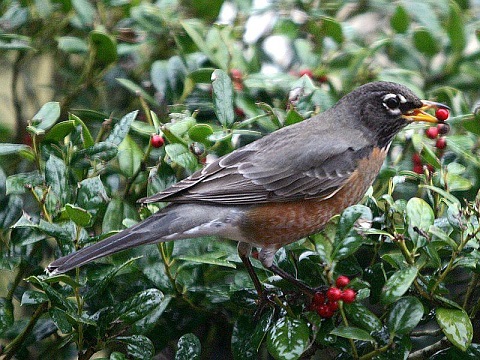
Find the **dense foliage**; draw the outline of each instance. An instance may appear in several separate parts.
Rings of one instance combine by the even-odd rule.
[[[1,254],[0,331],[2,359],[89,358],[99,350],[104,358],[249,359],[337,358],[342,359],[478,359],[480,355],[479,223],[480,213],[480,120],[474,109],[480,97],[480,55],[478,10],[466,1],[273,1],[255,5],[251,1],[125,0],[7,0],[0,3],[0,49],[3,65],[11,66],[15,131],[3,123],[0,148],[0,250]],[[389,80],[405,84],[423,98],[444,102],[451,107],[450,130],[446,136],[421,125],[410,126],[395,139],[385,166],[361,205],[354,205],[332,220],[324,231],[280,250],[275,263],[311,286],[332,285],[341,274],[349,277],[357,295],[354,303],[339,302],[339,309],[327,320],[311,309],[311,299],[253,262],[261,279],[270,290],[268,306],[258,312],[253,284],[239,259],[233,242],[204,238],[133,249],[83,267],[67,275],[48,277],[43,269],[53,259],[101,239],[150,215],[165,204],[138,207],[135,200],[162,190],[201,167],[210,157],[220,156],[273,130],[298,122],[331,106],[343,95],[359,85],[374,80]],[[39,104],[32,118],[26,109],[45,89],[28,86],[40,59],[47,58],[53,68],[51,103]]]

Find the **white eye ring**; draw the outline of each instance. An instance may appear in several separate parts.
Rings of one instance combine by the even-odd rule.
[[[383,104],[387,110],[393,110],[398,109],[399,105],[400,105],[400,101],[397,95],[393,94],[388,94],[384,96],[383,100]]]

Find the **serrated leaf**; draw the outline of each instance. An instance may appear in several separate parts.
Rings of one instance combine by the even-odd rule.
[[[229,76],[222,70],[218,69],[213,72],[212,77],[213,94],[214,108],[215,112],[220,123],[226,128],[230,128],[235,120],[234,108],[234,104],[233,97],[234,99],[233,87],[232,82]]]
[[[348,326],[339,326],[330,332],[330,334],[350,339],[366,341],[375,342],[375,339],[366,331],[365,330],[354,327]]]
[[[128,354],[131,358],[140,360],[149,359],[153,357],[155,353],[155,349],[153,344],[150,339],[145,336],[141,335],[134,335],[130,336],[117,337],[113,339],[126,345]]]
[[[122,221],[126,218],[138,219],[138,214],[135,209],[128,203],[118,198],[116,198],[109,202],[102,222],[102,233],[107,233],[111,231],[120,230],[124,228]]]
[[[86,227],[90,222],[92,218],[92,216],[84,209],[80,207],[72,205],[73,204],[66,204],[65,206],[66,212],[70,220],[74,222],[79,226]]]
[[[68,195],[70,192],[68,191],[67,172],[67,168],[63,160],[51,154],[45,165],[45,181],[46,183],[61,201],[61,205],[64,205]]]
[[[383,289],[381,296],[381,301],[386,304],[392,303],[399,299],[402,295],[406,293],[412,284],[416,277],[418,273],[418,268],[415,266],[409,266],[396,271],[387,281]]]
[[[411,198],[407,203],[406,210],[405,210],[407,218],[408,224],[408,233],[417,248],[422,246],[426,244],[426,238],[420,235],[416,228],[427,233],[431,225],[433,225],[435,217],[433,210],[427,202],[422,199],[418,198]]]
[[[355,302],[350,304],[344,304],[344,309],[346,313],[347,317],[352,324],[357,326],[368,331],[368,332],[377,331],[381,329],[382,323],[375,314],[374,314],[363,305],[359,302]]]
[[[23,293],[21,301],[21,306],[28,305],[37,305],[48,301],[49,300],[47,296],[44,292],[41,292],[33,290],[28,290]]]
[[[188,170],[193,171],[197,168],[198,163],[196,157],[191,153],[187,147],[181,144],[169,144],[165,146],[165,151],[171,160],[181,166]]]
[[[128,178],[132,177],[137,171],[140,168],[143,157],[143,152],[134,140],[127,134],[124,139],[121,143],[118,148],[118,157],[117,157],[120,169],[123,175]]]
[[[175,355],[175,360],[193,360],[200,359],[201,353],[201,345],[200,341],[196,335],[189,333],[180,337],[177,344],[177,351]]]
[[[286,359],[290,360],[299,359],[308,346],[309,340],[309,329],[307,323],[300,319],[293,319],[289,317],[285,317],[278,320],[270,330],[267,337],[267,348],[269,352],[275,359],[280,360]]]
[[[42,106],[40,110],[36,113],[32,119],[32,126],[37,129],[45,131],[49,129],[53,126],[60,116],[60,106],[59,102],[48,102]]]
[[[447,338],[452,344],[463,351],[466,351],[470,345],[473,337],[473,327],[467,313],[463,310],[458,309],[436,308],[436,319],[440,327]]]
[[[405,297],[400,299],[394,304],[389,313],[387,320],[387,326],[392,334],[403,335],[410,333],[418,324],[422,318],[424,311],[422,304],[416,297]]]
[[[114,144],[118,146],[123,140],[129,132],[131,124],[135,119],[139,111],[132,111],[120,119],[120,121],[115,124],[111,132],[105,141]]]

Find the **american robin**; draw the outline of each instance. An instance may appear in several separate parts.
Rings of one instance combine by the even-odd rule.
[[[388,82],[374,82],[363,85],[342,98],[334,107],[305,121],[283,128],[226,155],[162,192],[139,201],[143,204],[162,201],[171,203],[147,219],[104,240],[56,260],[47,267],[51,274],[62,273],[101,257],[140,245],[213,235],[238,241],[240,255],[254,281],[257,291],[261,291],[261,286],[248,259],[253,246],[260,248],[259,259],[264,267],[295,283],[294,277],[273,265],[273,258],[279,248],[322,229],[330,218],[347,207],[360,201],[378,174],[394,136],[409,123],[416,121],[439,122],[437,118],[424,111],[429,108],[448,108],[442,104],[421,100],[405,86]]]

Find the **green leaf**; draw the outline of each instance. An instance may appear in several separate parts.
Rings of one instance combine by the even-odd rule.
[[[400,5],[398,5],[395,10],[395,11],[390,20],[390,24],[393,29],[398,33],[404,33],[407,31],[410,24],[410,19],[408,14],[404,7]]]
[[[2,334],[11,327],[14,323],[13,305],[12,302],[4,297],[0,297],[0,335]]]
[[[139,134],[143,135],[146,137],[150,137],[152,133],[153,134],[156,133],[156,128],[153,126],[149,124],[142,121],[133,121],[131,125],[131,129]]]
[[[138,110],[131,112],[127,114],[118,121],[105,141],[116,145],[118,146],[124,139],[128,133],[130,129],[131,124],[135,119],[138,113]]]
[[[231,341],[232,353],[235,360],[244,360],[251,359],[253,360],[258,358],[258,350],[263,342],[272,321],[273,316],[273,312],[266,311],[259,320],[256,319],[250,315],[242,315],[238,317],[234,325]]]
[[[89,168],[91,165],[91,161],[103,161],[107,162],[117,156],[118,150],[118,146],[109,142],[99,142],[90,147],[76,151],[72,157],[71,163],[76,165],[74,167],[81,168]]]
[[[467,313],[462,309],[436,308],[436,320],[448,340],[455,346],[465,352],[470,345],[473,337],[473,327]]]
[[[120,169],[123,175],[129,178],[133,176],[137,171],[140,168],[143,157],[143,152],[134,140],[128,135],[127,135],[121,143],[118,148],[118,161]]]
[[[285,126],[293,125],[294,124],[302,121],[305,119],[294,109],[289,109],[289,110],[287,113],[284,123]]]
[[[78,127],[79,124],[82,128],[82,136],[84,143],[84,147],[87,148],[92,146],[96,143],[95,142],[88,128],[82,120],[77,116],[73,114],[69,114],[69,120],[73,120]]]
[[[188,333],[180,337],[177,344],[177,351],[175,355],[175,360],[193,360],[200,359],[201,353],[201,345],[200,341],[197,336],[191,333]]]
[[[371,223],[373,217],[370,208],[362,205],[354,205],[344,210],[339,221],[334,243],[334,249],[332,254],[332,258],[337,261],[345,258],[353,254],[364,242],[364,237],[356,231],[357,221],[360,219]]]
[[[334,19],[329,17],[323,17],[322,20],[322,31],[324,32],[325,36],[331,37],[331,38],[340,45],[343,41],[343,33],[341,24]]]
[[[58,47],[59,49],[68,53],[73,54],[84,54],[84,53],[88,52],[88,45],[86,41],[77,37],[71,36],[63,36],[58,38],[57,37]]]
[[[74,120],[67,120],[69,121],[64,121],[56,124],[48,131],[45,137],[45,140],[50,141],[59,141],[57,142],[63,141],[65,137],[71,133],[75,128],[76,124]]]
[[[77,205],[81,208],[87,210],[92,217],[92,222],[94,222],[98,212],[104,205],[109,199],[104,186],[98,175],[97,177],[89,178],[81,181],[78,186],[77,197]]]
[[[270,330],[267,336],[267,348],[269,352],[275,359],[279,360],[288,359],[288,360],[299,359],[300,357],[307,348],[309,343],[309,328],[306,322],[300,319],[293,319],[289,317],[285,317],[278,320]]]
[[[45,165],[45,182],[51,189],[54,193],[61,201],[62,207],[65,203],[67,198],[70,193],[68,188],[67,175],[67,168],[63,160],[51,154]]]
[[[72,325],[69,321],[70,316],[68,316],[66,312],[61,309],[55,307],[51,307],[53,308],[49,309],[49,313],[50,317],[57,327],[62,333],[67,334],[71,332],[72,330]]]
[[[184,168],[188,170],[193,171],[197,168],[198,164],[196,157],[191,153],[187,147],[181,144],[169,144],[165,146],[165,151],[168,156],[171,160]]]
[[[375,342],[375,339],[366,331],[365,330],[354,327],[348,326],[339,326],[330,332],[331,334],[349,339],[367,341],[371,342]]]
[[[141,335],[134,335],[130,336],[115,337],[114,340],[126,345],[128,354],[131,358],[140,360],[149,359],[153,357],[155,353],[155,349],[153,344],[150,339],[145,336]]]
[[[44,104],[40,110],[36,113],[32,119],[32,126],[39,130],[45,131],[49,129],[53,126],[60,116],[60,106],[59,102],[49,102]]]
[[[23,194],[27,191],[27,187],[33,187],[42,185],[44,181],[42,176],[38,170],[27,173],[21,173],[12,175],[7,178],[6,183],[6,195],[15,194]]]
[[[95,9],[91,3],[87,0],[71,0],[72,5],[75,10],[75,12],[82,25],[85,27],[89,27],[93,25],[95,14],[96,14]]]
[[[115,39],[103,32],[98,30],[92,30],[89,35],[90,45],[94,53],[95,61],[101,66],[105,66],[115,62],[117,59],[117,45]]]
[[[116,198],[111,201],[108,204],[102,224],[102,233],[107,233],[111,231],[119,230],[124,228],[123,224],[123,220],[127,218],[138,219],[138,215],[136,211],[130,204],[119,198]]]
[[[3,155],[7,155],[16,154],[20,152],[22,150],[30,150],[32,149],[28,146],[23,144],[17,144],[1,143],[0,146],[0,156]]]
[[[23,293],[21,301],[21,306],[28,305],[38,305],[48,301],[49,300],[45,293],[33,290],[28,290]]]
[[[65,206],[66,212],[70,220],[74,222],[79,226],[85,227],[90,224],[92,217],[86,210],[80,207],[75,206],[71,204],[66,204]]]
[[[455,1],[450,1],[449,4],[450,8],[449,17],[447,24],[447,32],[450,42],[450,46],[455,53],[459,54],[463,51],[467,44],[467,41],[465,33],[465,21],[463,18],[463,11]]]
[[[418,229],[427,233],[431,225],[433,225],[435,217],[432,209],[429,204],[422,199],[413,197],[407,203],[405,211],[406,213],[408,224],[408,233],[417,248],[426,245],[426,239],[418,233],[419,232],[414,229]]]
[[[387,319],[387,325],[391,333],[391,334],[404,335],[410,333],[418,324],[422,318],[424,311],[422,304],[417,298],[408,296],[400,299],[395,303],[391,309]]]
[[[348,318],[350,322],[359,327],[368,331],[368,332],[377,331],[381,329],[382,323],[375,314],[374,314],[363,305],[357,301],[353,303],[349,304],[344,303],[344,309]]]
[[[389,304],[399,299],[402,295],[406,293],[412,284],[416,277],[418,273],[418,268],[415,266],[410,266],[396,271],[387,281],[383,289],[381,296],[381,301],[386,304]]]
[[[419,28],[414,31],[413,36],[413,42],[415,47],[421,52],[427,56],[431,57],[438,53],[439,49],[438,42],[426,28]]]
[[[235,264],[227,260],[218,258],[221,256],[225,256],[224,252],[220,254],[205,253],[207,254],[203,254],[192,256],[178,256],[177,258],[180,260],[199,263],[213,265],[222,266],[232,268],[236,268]]]
[[[19,196],[13,195],[0,200],[0,229],[8,230],[22,215],[23,207],[24,203],[22,198]]]
[[[188,134],[189,136],[192,141],[198,142],[209,145],[211,142],[208,138],[213,134],[213,130],[211,126],[207,124],[195,124],[195,125],[190,128],[189,127]]]
[[[230,128],[233,123],[235,119],[234,108],[234,104],[233,97],[234,99],[233,87],[232,82],[229,76],[222,70],[218,69],[213,72],[212,77],[213,94],[214,108],[215,112],[220,123],[226,128]]]

